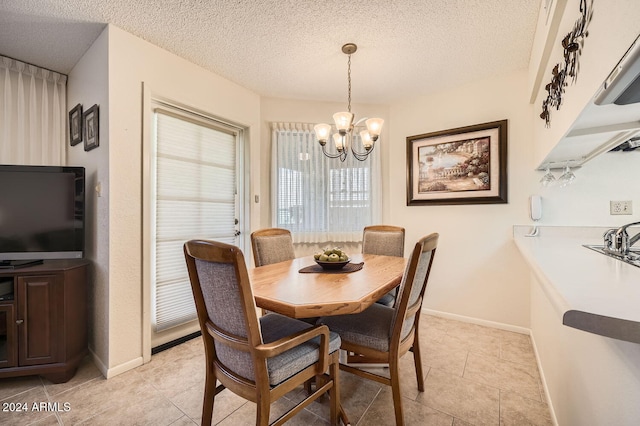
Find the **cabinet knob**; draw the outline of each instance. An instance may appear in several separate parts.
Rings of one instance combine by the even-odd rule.
[[[16,320],[16,324],[20,325],[21,324],[25,321],[22,319],[18,319],[20,320]]]

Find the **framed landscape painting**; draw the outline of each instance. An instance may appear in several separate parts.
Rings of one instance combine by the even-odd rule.
[[[426,205],[507,203],[507,120],[503,120],[430,133],[407,137],[407,205]]]

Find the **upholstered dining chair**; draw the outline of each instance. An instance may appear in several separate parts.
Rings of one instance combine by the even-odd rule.
[[[257,267],[294,259],[295,256],[292,237],[289,230],[280,228],[266,228],[252,232],[250,237],[255,266]],[[314,325],[317,320],[317,317],[304,319],[302,320]],[[268,311],[262,310],[263,315]]]
[[[394,405],[396,425],[404,425],[400,385],[399,366],[399,359],[409,351],[413,351],[418,391],[424,392],[424,377],[422,369],[418,330],[422,304],[427,283],[434,258],[439,237],[438,233],[432,233],[417,242],[411,254],[399,288],[398,302],[392,308],[376,303],[358,314],[323,317],[317,323],[327,325],[331,330],[340,334],[342,341],[341,348],[349,354],[348,358],[357,359],[356,363],[340,364],[342,370],[391,386]],[[389,378],[356,367],[357,363],[383,363],[389,366]]]
[[[255,266],[257,267],[269,264],[281,262],[286,260],[290,260],[295,258],[292,236],[289,230],[280,228],[267,228],[255,231],[250,236]]]
[[[318,378],[316,390],[271,424],[281,425],[326,392],[330,395],[330,424],[337,424],[339,412],[339,387],[338,360],[340,337],[323,325],[312,326],[307,323],[274,313],[258,318],[254,299],[243,254],[238,247],[214,241],[192,240],[185,243],[184,252],[206,353],[206,371],[202,425],[211,425],[217,381],[232,392],[257,404],[256,425],[268,425],[271,403],[297,387],[314,378]]]
[[[371,254],[404,257],[405,228],[401,227],[389,225],[372,225],[364,228],[363,232],[362,253]],[[377,303],[392,307],[396,300],[396,290],[394,289],[378,300]]]

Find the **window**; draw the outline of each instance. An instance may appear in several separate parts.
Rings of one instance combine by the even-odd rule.
[[[273,209],[272,214],[274,226],[291,230],[294,242],[319,243],[330,241],[341,242],[360,241],[364,226],[379,222],[381,206],[380,193],[380,152],[374,152],[366,161],[359,161],[350,154],[344,162],[324,156],[313,131],[313,124],[296,124],[274,123],[272,129],[272,203]]]
[[[238,166],[239,148],[242,130],[182,110],[167,108],[154,108],[153,118],[154,131],[152,160],[154,181],[152,222],[153,226],[152,243],[152,294],[153,312],[152,317],[153,339],[157,342],[164,340],[158,333],[194,321],[197,317],[183,252],[183,244],[190,239],[213,239],[238,246],[236,223],[238,217],[237,193],[239,187]]]

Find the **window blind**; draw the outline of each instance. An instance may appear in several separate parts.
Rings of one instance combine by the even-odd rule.
[[[197,317],[183,252],[183,244],[190,239],[213,239],[231,244],[235,244],[236,192],[236,153],[237,135],[234,131],[218,127],[202,121],[173,114],[157,108],[154,113],[155,135],[155,151],[153,155],[155,166],[155,215],[154,274],[154,294],[155,314],[153,320],[155,331],[161,331],[193,320]]]
[[[353,242],[361,240],[364,226],[379,222],[381,215],[381,151],[376,151],[364,161],[358,161],[350,153],[344,162],[326,157],[316,139],[312,124],[296,123],[272,123],[272,214],[274,226],[290,230],[295,243]],[[354,130],[354,143],[361,147],[359,136]]]

